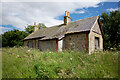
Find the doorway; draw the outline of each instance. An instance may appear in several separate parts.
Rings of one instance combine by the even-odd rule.
[[[99,37],[95,37],[95,49],[99,49]]]

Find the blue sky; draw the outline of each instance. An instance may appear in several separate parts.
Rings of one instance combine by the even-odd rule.
[[[70,12],[70,16],[73,22],[74,21],[94,16],[96,16],[100,15],[104,12],[108,12],[114,11],[118,9],[118,2],[104,2],[97,1],[99,2],[76,2],[78,3],[74,2],[75,3],[71,2],[67,3],[65,2],[59,3],[53,2],[49,2],[45,3],[41,2],[35,3],[37,2],[20,2],[14,3],[16,2],[10,2],[2,3],[2,24],[0,24],[0,29],[2,29],[2,33],[1,31],[0,34],[1,34],[7,31],[15,29],[22,30],[24,30],[25,26],[29,25],[27,24],[33,25],[34,22],[41,23],[43,23],[48,27],[55,25],[61,24],[63,23],[65,10],[68,10],[66,11]]]
[[[77,21],[75,20],[83,19],[94,16],[99,16],[103,13],[105,12],[108,13],[106,12],[110,13],[110,12],[118,9],[118,2],[102,2],[98,4],[98,7],[93,7],[78,9],[75,10],[78,11],[85,11],[82,13],[83,12],[79,13],[70,13],[70,18],[71,16],[72,21]],[[59,16],[55,19],[64,20],[64,15],[60,15],[62,16]]]

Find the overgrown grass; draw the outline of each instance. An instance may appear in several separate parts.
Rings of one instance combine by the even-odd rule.
[[[2,49],[0,47],[0,79],[2,79]]]
[[[3,48],[2,51],[2,77],[5,78],[118,78],[120,77],[118,74],[118,53],[117,51],[115,52],[110,51],[100,52],[89,55],[85,53],[81,52],[71,51],[57,52],[59,53],[49,51],[43,52],[40,51],[35,49],[30,49],[21,47],[19,48],[13,47],[15,48]]]

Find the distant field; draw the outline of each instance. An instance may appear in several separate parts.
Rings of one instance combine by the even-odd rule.
[[[120,77],[118,74],[118,53],[117,51],[111,52],[113,51],[98,52],[91,55],[89,55],[85,53],[73,51],[69,51],[59,52],[58,53],[49,51],[43,52],[42,52],[38,50],[25,48],[21,47],[19,48],[13,47],[15,48],[3,48],[2,51],[2,77],[5,78],[120,78]]]

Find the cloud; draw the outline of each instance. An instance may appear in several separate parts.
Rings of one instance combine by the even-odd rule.
[[[75,0],[74,1],[72,0],[68,0],[65,2],[60,0],[58,0],[62,2],[56,2],[55,0],[51,0],[54,2],[52,2],[45,0],[41,0],[44,2],[39,2],[38,0],[34,0],[34,3],[33,0],[29,0],[29,3],[28,0],[2,0],[2,12],[0,12],[0,13],[2,16],[2,20],[0,20],[0,22],[3,22],[1,23],[0,24],[1,25],[12,25],[22,30],[24,30],[25,26],[28,24],[34,25],[33,24],[34,22],[41,23],[43,23],[48,27],[55,25],[62,24],[63,22],[63,20],[59,20],[55,18],[62,15],[63,15],[66,10],[70,12],[71,13],[85,13],[85,11],[76,11],[76,9],[79,9],[91,7],[98,7],[98,5],[97,4],[101,2],[101,0],[94,0],[96,1],[92,0],[92,3],[91,1],[90,3],[91,0],[76,0],[79,1],[81,2],[74,2]],[[102,0],[102,1],[106,1],[107,0]]]
[[[0,0],[3,2],[97,2],[99,0]],[[103,2],[118,2],[120,0],[100,0],[101,2],[105,1]]]
[[[85,13],[85,11],[76,11],[73,13],[81,14]]]
[[[85,2],[78,3],[74,2],[75,3],[71,2],[67,2],[69,3],[63,2],[45,2],[47,3],[41,2],[25,2],[21,3],[16,2],[16,3],[11,2],[7,3],[8,2],[2,3],[2,25],[12,25],[23,30],[26,25],[29,24],[33,24],[33,22],[35,22],[39,23],[39,22],[43,23],[47,26],[49,27],[50,26],[61,24],[63,23],[63,20],[58,20],[55,18],[61,15],[64,15],[64,11],[66,11],[66,10],[70,12],[70,13],[74,13],[78,8],[80,9],[85,8],[97,6],[97,4],[100,2],[98,1],[99,2],[96,2],[92,3],[94,2],[89,3]],[[78,13],[83,13],[82,11]]]
[[[2,34],[12,28],[0,27],[0,34]]]
[[[109,8],[111,9],[107,9],[107,11],[115,11],[119,9],[117,8]]]
[[[10,29],[12,28],[0,27],[0,29]]]

